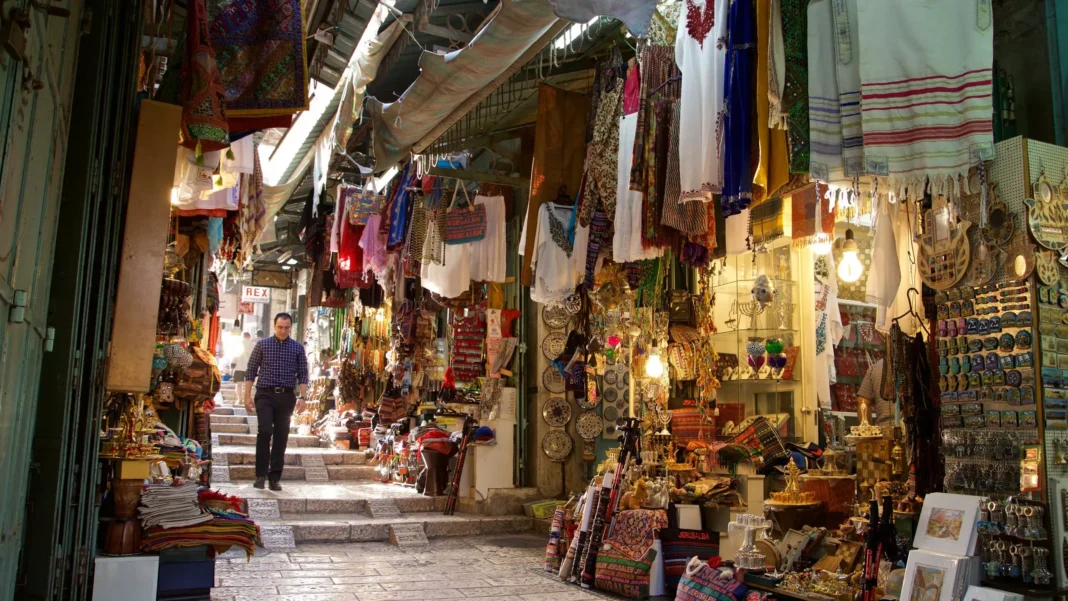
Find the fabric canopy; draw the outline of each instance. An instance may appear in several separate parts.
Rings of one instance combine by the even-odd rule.
[[[570,20],[586,22],[598,16],[606,16],[622,21],[632,34],[640,37],[646,35],[650,21],[657,4],[657,0],[549,0],[558,16]]]
[[[379,66],[392,46],[404,31],[404,25],[412,18],[408,16],[392,23],[382,31],[378,30],[389,11],[382,5],[373,15],[334,94],[342,95],[339,108],[332,127],[311,134],[319,136],[302,158],[289,180],[272,186],[264,186],[268,217],[275,216],[288,201],[299,186],[311,164],[318,148],[328,140],[332,139],[343,148],[351,132],[351,128],[360,115],[363,96],[367,84],[377,76]]]
[[[373,124],[376,171],[384,171],[405,158],[416,143],[429,133],[468,99],[491,83],[515,63],[559,21],[547,0],[503,0],[497,13],[464,49],[442,55],[425,51],[420,59],[421,74],[397,101],[384,104],[373,98],[367,98],[367,108]]]

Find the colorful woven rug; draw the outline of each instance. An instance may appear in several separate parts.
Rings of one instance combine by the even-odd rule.
[[[227,115],[235,117],[257,117],[291,114],[308,108],[308,74],[300,0],[208,0],[209,32],[223,84]]]

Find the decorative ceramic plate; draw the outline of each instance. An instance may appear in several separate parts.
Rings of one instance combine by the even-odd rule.
[[[605,371],[604,378],[604,382],[611,386],[615,386],[617,382],[619,374],[617,373],[615,369],[610,369]]]
[[[546,326],[555,329],[560,329],[565,327],[572,317],[563,306],[557,305],[547,307],[543,310],[542,317]]]
[[[541,342],[541,349],[544,356],[551,361],[556,359],[565,350],[567,339],[567,335],[562,332],[554,332],[547,335]]]
[[[564,461],[572,451],[574,444],[572,438],[563,430],[555,429],[547,432],[544,436],[541,443],[542,449],[544,453],[550,460],[557,461]]]
[[[563,427],[571,420],[572,414],[572,408],[566,399],[562,397],[552,397],[546,403],[543,408],[542,415],[546,423],[554,427]]]
[[[579,415],[576,421],[576,432],[584,439],[589,440],[597,438],[602,433],[602,420],[596,411],[585,411]]]
[[[606,405],[602,411],[602,416],[605,422],[615,422],[619,415],[618,409],[614,406],[610,405]]]
[[[554,394],[561,394],[565,392],[566,388],[564,380],[562,376],[557,369],[553,365],[549,365],[543,372],[542,383],[547,391]]]
[[[616,388],[608,387],[603,392],[603,396],[606,401],[610,403],[614,403],[619,397],[619,392]]]

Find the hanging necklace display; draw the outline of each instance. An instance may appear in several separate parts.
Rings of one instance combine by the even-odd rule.
[[[572,414],[572,408],[566,399],[562,397],[551,397],[543,407],[542,416],[546,423],[554,427],[563,427],[571,420]]]
[[[542,449],[545,455],[552,461],[564,461],[570,454],[573,449],[574,443],[570,436],[564,430],[554,429],[547,432],[543,437],[541,443]]]
[[[1057,253],[1051,251],[1046,250],[1037,252],[1035,269],[1039,279],[1044,284],[1051,286],[1056,286],[1059,281],[1059,266]]]
[[[966,233],[972,223],[965,220],[954,223],[954,212],[944,196],[938,196],[934,201],[932,208],[927,211],[925,217],[926,231],[915,238],[919,248],[917,265],[922,281],[934,290],[944,290],[954,286],[968,270],[970,259],[970,244]]]
[[[1023,201],[1028,208],[1028,225],[1035,240],[1039,245],[1052,250],[1060,250],[1068,246],[1068,214],[1065,209],[1064,186],[1052,186],[1043,170],[1033,187],[1033,198],[1028,198]]]
[[[545,306],[542,313],[542,319],[546,326],[553,329],[561,329],[567,326],[571,318],[571,316],[563,306],[555,305],[550,306]]]
[[[546,359],[551,361],[557,359],[564,351],[566,347],[567,335],[563,332],[552,332],[542,340],[541,347],[542,352]]]

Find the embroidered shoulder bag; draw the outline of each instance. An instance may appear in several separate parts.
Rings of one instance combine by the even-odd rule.
[[[446,222],[446,230],[445,243],[451,245],[462,244],[481,240],[485,237],[487,226],[487,218],[485,206],[481,204],[476,204],[472,202],[460,180],[457,181],[452,204],[447,211]],[[456,203],[461,189],[467,201],[467,209],[456,209]]]
[[[349,220],[350,224],[358,226],[365,225],[370,217],[380,211],[384,203],[384,196],[373,189],[373,178],[369,178],[365,184],[361,193],[354,195],[353,200],[349,207]]]

